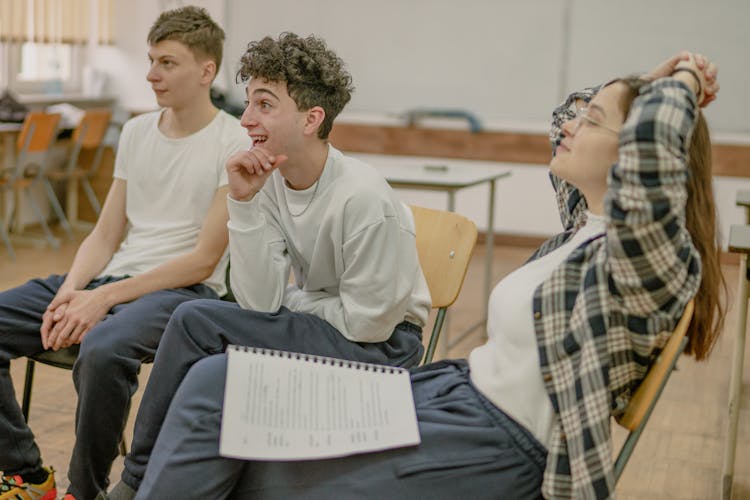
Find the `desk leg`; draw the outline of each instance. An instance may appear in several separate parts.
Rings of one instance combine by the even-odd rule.
[[[724,450],[724,458],[722,476],[722,499],[727,500],[731,498],[736,449],[739,416],[742,391],[742,382],[748,307],[748,279],[747,272],[749,255],[744,253],[741,257],[737,300],[738,311],[732,368],[730,380],[729,403],[729,422]]]
[[[494,224],[495,204],[496,182],[494,179],[490,184],[488,208],[488,228],[486,237],[485,248],[486,255],[485,258],[485,282],[484,307],[483,309],[485,321],[488,316],[488,304],[493,282],[492,272],[494,252]]]

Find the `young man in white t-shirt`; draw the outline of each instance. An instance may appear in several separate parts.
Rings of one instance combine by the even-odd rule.
[[[212,106],[209,88],[220,66],[224,33],[203,9],[188,7],[162,13],[148,33],[150,67],[147,77],[162,110],[138,116],[125,124],[120,140],[113,181],[96,226],[80,246],[68,274],[33,280],[19,287],[0,293],[0,470],[4,471],[0,498],[56,498],[54,477],[50,468],[43,467],[40,452],[18,406],[9,374],[9,360],[47,350],[81,345],[73,375],[79,398],[76,416],[76,439],[69,470],[70,487],[66,498],[89,500],[107,488],[109,471],[116,452],[141,363],[152,360],[170,314],[180,303],[200,298],[215,299],[224,294],[227,257],[227,177],[225,165],[230,155],[251,145],[236,119]]]
[[[126,458],[122,482],[108,495],[114,500],[132,497],[136,489],[141,498],[217,498],[232,488],[232,477],[242,469],[243,462],[218,458],[218,435],[224,387],[227,343],[268,348],[399,366],[415,366],[422,356],[421,331],[430,309],[430,295],[418,261],[413,216],[376,169],[341,153],[327,142],[334,119],[351,98],[351,79],[342,62],[320,39],[285,33],[276,40],[268,37],[250,44],[242,59],[238,77],[247,83],[247,107],[240,122],[254,140],[253,149],[236,153],[228,162],[230,192],[228,199],[232,289],[239,304],[196,301],[178,307],[167,326],[136,421],[132,451]],[[186,373],[198,369],[215,389],[210,418],[195,422],[198,433],[167,451],[157,443],[172,436],[162,423],[173,397]],[[201,430],[208,425],[214,436],[186,450],[181,444],[206,436]],[[161,473],[186,479],[184,485],[161,480]],[[290,271],[294,273],[295,284],[289,284]],[[151,453],[155,443],[161,451]]]

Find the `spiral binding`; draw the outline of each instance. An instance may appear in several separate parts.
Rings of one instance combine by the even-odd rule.
[[[289,359],[294,359],[326,365],[342,367],[352,369],[382,373],[394,374],[408,371],[403,368],[381,365],[357,361],[346,360],[335,358],[309,354],[299,353],[272,349],[235,345],[231,344],[227,347],[236,351],[252,352],[251,353],[270,356],[276,356]]]

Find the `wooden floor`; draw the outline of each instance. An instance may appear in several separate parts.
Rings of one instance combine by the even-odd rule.
[[[632,499],[660,499],[665,498],[704,499],[719,498],[723,448],[727,425],[726,411],[735,321],[734,307],[731,303],[724,334],[708,362],[698,363],[683,357],[674,373],[618,486],[618,497]],[[67,465],[74,438],[73,429],[76,396],[69,372],[38,365],[31,410],[30,422],[42,451],[45,463],[55,467],[61,495],[67,486]],[[69,242],[58,251],[16,246],[18,260],[11,263],[4,248],[0,247],[0,290],[15,286],[32,277],[65,272],[73,257],[78,242]],[[451,330],[457,331],[479,319],[482,307],[483,249],[478,247],[461,296],[452,309]],[[746,390],[741,409],[733,499],[750,499],[750,393]],[[495,247],[494,252],[494,275],[498,279],[517,267],[529,256],[533,249],[513,247]],[[485,331],[479,329],[449,351],[450,357],[465,357],[473,347],[483,343]],[[25,359],[11,362],[11,371],[19,399],[23,382]],[[723,270],[733,293],[737,281],[737,266],[727,265]],[[122,468],[122,457],[112,467],[111,480],[118,481]],[[750,355],[746,354],[744,385],[750,381]],[[614,437],[616,450],[625,434],[615,425]],[[132,432],[133,410],[126,435],[129,441]],[[150,370],[146,367],[141,374],[142,387]],[[140,401],[140,390],[132,406],[136,408]]]

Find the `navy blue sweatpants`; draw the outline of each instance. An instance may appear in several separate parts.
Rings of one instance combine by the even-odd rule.
[[[421,328],[407,322],[397,325],[389,339],[378,343],[361,343],[349,341],[329,323],[315,315],[291,311],[283,306],[277,313],[264,313],[243,309],[235,303],[208,301],[194,301],[177,308],[168,324],[154,361],[154,365],[136,419],[131,453],[126,457],[122,480],[135,490],[139,487],[171,401],[190,368],[201,359],[224,352],[228,344],[267,348],[403,367],[415,366],[422,357]],[[224,382],[223,376],[213,389],[223,395]],[[153,496],[148,498],[183,498],[169,495],[165,497]]]
[[[464,361],[442,361],[411,371],[411,381],[421,440],[418,446],[332,459],[283,462],[249,461],[220,457],[218,452],[226,369],[226,355],[215,355],[196,363],[190,370],[175,396],[154,449],[146,474],[136,499],[172,498],[337,499],[499,499],[541,499],[541,487],[547,451],[529,432],[486,399],[470,382],[468,366]]]
[[[131,397],[137,388],[137,376],[141,363],[151,361],[172,311],[181,303],[200,298],[218,298],[211,289],[202,284],[187,288],[163,290],[145,295],[131,302],[115,306],[103,320],[88,332],[80,346],[80,351],[72,374],[78,395],[76,417],[76,438],[69,469],[71,492],[80,500],[93,499],[99,491],[107,488],[109,471],[118,449],[118,444],[126,419]],[[44,279],[34,279],[18,287],[0,293],[0,471],[24,474],[41,467],[41,457],[32,432],[26,423],[16,399],[9,370],[10,360],[43,351],[40,330],[43,314],[64,281],[65,276],[53,275]],[[122,278],[105,277],[91,282],[87,288],[91,289]]]

